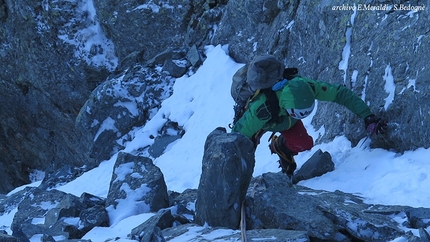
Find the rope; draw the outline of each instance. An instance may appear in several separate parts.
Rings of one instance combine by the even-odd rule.
[[[243,242],[247,242],[246,229],[246,224],[245,207],[245,199],[242,203],[241,208],[241,219],[240,223],[241,231],[241,241]]]
[[[246,234],[246,217],[245,204],[245,200],[243,200],[241,206],[241,218],[240,222],[241,234],[241,241],[244,242],[248,242]],[[251,197],[253,198],[255,194],[256,190],[256,189],[259,185],[259,181],[260,182],[262,181],[260,180],[256,182],[255,181],[253,188],[251,192]]]

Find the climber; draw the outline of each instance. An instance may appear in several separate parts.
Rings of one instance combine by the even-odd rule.
[[[269,91],[265,90],[255,94],[248,103],[246,110],[234,123],[232,127],[232,132],[239,132],[251,139],[256,147],[260,143],[260,139],[266,131],[280,132],[280,136],[272,134],[270,141],[269,147],[272,153],[276,153],[279,157],[280,168],[291,180],[297,166],[295,161],[294,156],[303,151],[310,150],[314,144],[312,137],[308,134],[301,120],[311,114],[315,106],[315,100],[335,102],[346,107],[355,114],[364,119],[365,128],[370,135],[384,133],[387,127],[387,123],[372,113],[367,104],[350,90],[342,85],[318,81],[296,75],[292,76],[288,76],[288,81],[283,74],[282,79],[273,86]]]

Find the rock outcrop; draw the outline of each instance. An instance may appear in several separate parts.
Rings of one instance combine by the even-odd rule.
[[[130,227],[128,238],[141,241],[159,241],[199,239],[238,240],[245,237],[261,241],[268,238],[272,241],[384,241],[404,238],[408,241],[428,241],[430,237],[427,231],[430,225],[430,208],[415,208],[407,206],[392,206],[364,203],[362,197],[337,191],[331,192],[291,184],[286,175],[282,173],[266,173],[251,179],[254,164],[253,145],[244,135],[228,133],[221,129],[216,129],[207,137],[203,162],[203,170],[198,189],[188,189],[181,193],[167,191],[162,174],[149,158],[125,153],[119,153],[115,166],[107,200],[84,192],[80,197],[59,191],[52,187],[29,187],[8,196],[0,196],[0,214],[14,214],[13,223],[9,226],[13,233],[8,235],[6,231],[0,231],[0,239],[7,241],[26,241],[39,237],[44,241],[52,241],[59,238],[63,240],[81,240],[86,233],[96,227],[109,227],[128,217],[145,213],[154,213],[147,220]],[[316,156],[312,157],[309,162],[316,165],[317,158],[324,152],[317,152]],[[217,236],[217,231],[225,231],[221,235]],[[244,234],[238,229],[243,227]]]
[[[160,169],[153,164],[150,158],[132,155],[128,153],[120,152],[116,161],[106,201],[106,206],[111,216],[117,219],[121,219],[135,214],[152,212],[156,212],[161,209],[169,206],[169,200],[163,174],[161,173]],[[114,224],[118,222],[111,219],[111,223]]]
[[[197,194],[196,213],[195,220],[197,224],[202,225],[207,224],[214,227],[221,226],[233,229],[238,229],[241,216],[241,208],[245,199],[246,191],[249,185],[251,179],[255,164],[253,143],[247,138],[240,134],[227,134],[226,131],[219,128],[210,133],[205,144],[205,152],[203,158],[202,173]]]

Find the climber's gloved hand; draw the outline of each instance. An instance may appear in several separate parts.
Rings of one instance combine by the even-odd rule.
[[[384,134],[387,128],[387,122],[382,120],[375,115],[373,114],[368,116],[364,119],[366,131],[367,131],[369,135],[378,134]]]

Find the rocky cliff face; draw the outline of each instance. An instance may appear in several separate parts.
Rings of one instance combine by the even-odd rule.
[[[371,107],[373,111],[389,121],[389,131],[386,137],[374,141],[372,145],[401,151],[430,146],[427,128],[429,124],[428,87],[429,65],[426,59],[429,55],[429,1],[415,1],[412,6],[425,6],[423,10],[408,10],[409,2],[400,1],[358,5],[351,1],[274,1],[239,0],[221,1],[150,1],[140,4],[133,1],[92,1],[72,2],[68,1],[42,2],[0,0],[0,56],[2,65],[0,73],[0,120],[1,177],[5,180],[1,184],[0,191],[5,192],[28,181],[28,171],[66,164],[93,167],[109,154],[94,155],[93,141],[97,131],[75,122],[78,116],[82,117],[82,108],[93,90],[105,80],[104,86],[119,76],[108,74],[120,74],[127,69],[130,74],[120,81],[127,82],[139,75],[131,69],[135,64],[151,67],[151,58],[168,49],[174,49],[182,53],[188,53],[193,45],[199,49],[208,44],[229,44],[231,56],[240,62],[246,62],[256,54],[271,53],[283,60],[288,66],[297,66],[301,74],[310,78],[345,84],[364,99]],[[324,127],[325,131],[318,141],[327,141],[340,134],[345,134],[356,143],[364,136],[362,121],[343,108],[332,104],[319,103],[318,112],[313,121],[317,128]],[[131,129],[134,123],[128,118],[129,125],[120,132],[102,141],[112,143]],[[137,123],[147,114],[139,114]],[[163,61],[175,59],[164,56]],[[107,153],[113,150],[102,150]]]
[[[230,1],[224,9],[222,17],[212,43],[230,43],[231,55],[239,61],[247,61],[257,53],[272,53],[284,60],[287,66],[295,66],[299,68],[300,74],[315,79],[344,84],[365,100],[371,107],[373,112],[388,120],[389,124],[389,133],[386,139],[376,140],[372,145],[400,151],[414,149],[418,147],[428,147],[429,139],[424,134],[429,123],[428,114],[430,110],[427,104],[428,97],[429,67],[427,62],[423,61],[429,53],[430,34],[428,1],[417,1],[413,3],[402,1],[388,2],[355,4],[354,1],[314,1],[309,0],[300,2],[284,1]],[[363,122],[346,110],[332,104],[320,103],[317,114],[313,121],[317,128],[324,126],[325,132],[319,141],[328,141],[340,134],[345,134],[356,143],[363,137]]]
[[[1,152],[0,165],[2,169],[0,191],[5,192],[10,190],[19,185],[29,182],[28,172],[33,169],[45,169],[50,166],[59,167],[63,164],[83,165],[94,166],[94,162],[88,157],[80,143],[84,130],[74,130],[74,121],[79,111],[92,89],[106,76],[107,70],[103,68],[98,68],[90,65],[76,56],[75,46],[67,42],[64,38],[73,37],[79,30],[88,26],[89,16],[82,15],[78,5],[70,2],[56,3],[51,4],[31,1],[0,1],[1,16],[0,39],[1,43],[0,52],[1,64],[0,77],[1,81],[0,94],[0,113],[1,125],[0,138],[1,142],[0,147]]]

